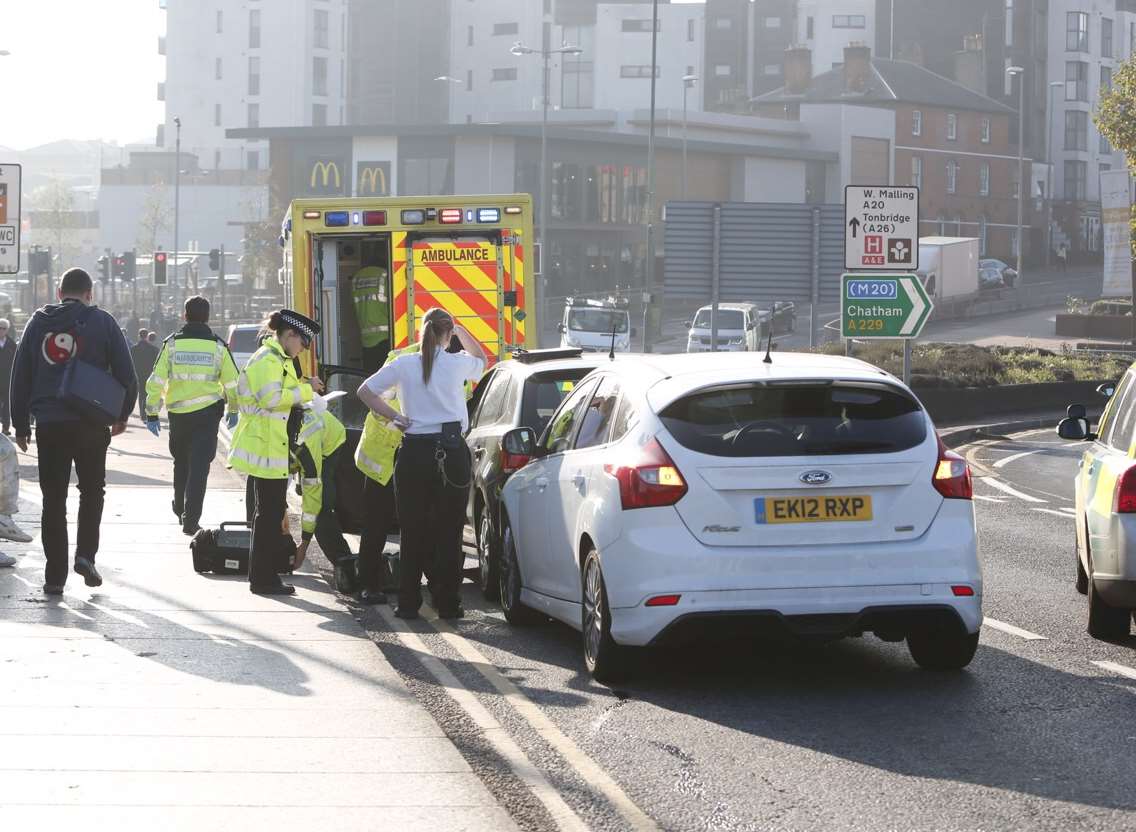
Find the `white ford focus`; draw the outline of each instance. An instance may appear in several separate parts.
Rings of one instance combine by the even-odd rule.
[[[621,655],[627,648],[776,630],[823,639],[873,632],[886,641],[906,640],[915,662],[929,669],[958,669],[968,664],[976,651],[981,620],[982,581],[968,467],[940,443],[929,416],[908,388],[888,373],[855,359],[779,352],[768,365],[751,354],[715,354],[631,357],[594,370],[564,401],[540,438],[524,427],[508,433],[503,445],[514,473],[503,489],[501,603],[512,624],[542,612],[582,630],[586,666],[599,679],[615,677],[626,665]]]

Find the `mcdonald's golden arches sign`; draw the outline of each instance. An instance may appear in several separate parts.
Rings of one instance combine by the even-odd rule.
[[[356,180],[356,196],[388,196],[390,192],[390,179],[391,163],[387,161],[361,161],[357,163]]]

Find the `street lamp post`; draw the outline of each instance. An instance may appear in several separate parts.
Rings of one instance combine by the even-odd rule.
[[[1018,113],[1019,122],[1018,127],[1018,197],[1016,230],[1017,236],[1017,248],[1016,267],[1019,283],[1022,279],[1023,252],[1024,246],[1023,231],[1024,202],[1027,185],[1024,178],[1024,68],[1017,66],[1010,66],[1006,71],[1012,77],[1016,76],[1018,81],[1019,102]]]
[[[1051,266],[1052,259],[1053,223],[1053,203],[1055,187],[1055,168],[1052,155],[1053,150],[1052,135],[1055,118],[1055,108],[1052,94],[1054,90],[1064,87],[1064,82],[1052,80],[1049,84],[1049,121],[1046,132],[1046,157],[1049,169],[1048,174],[1047,203],[1046,254],[1045,262],[1047,267]]]
[[[173,297],[176,297],[178,282],[178,266],[180,206],[180,144],[181,122],[180,117],[175,116],[173,120],[175,125],[176,132],[175,149],[175,195],[174,218],[174,248],[172,262],[172,277]],[[155,300],[158,306],[156,295]]]
[[[545,321],[544,299],[546,294],[542,284],[545,280],[547,259],[549,255],[546,245],[549,216],[549,206],[550,188],[548,183],[547,136],[549,97],[549,64],[552,54],[579,55],[584,51],[579,47],[565,44],[556,49],[533,49],[518,41],[511,46],[510,53],[516,56],[540,54],[543,61],[540,184],[540,194],[538,243],[540,250],[539,266],[541,271],[536,280],[536,303],[539,314],[538,327]],[[538,330],[538,342],[541,337]]]
[[[688,193],[687,166],[687,134],[688,130],[687,111],[687,100],[688,92],[699,79],[696,75],[685,75],[682,79],[684,85],[683,90],[683,125],[682,148],[682,171],[681,190],[683,200],[687,199]]]
[[[652,35],[650,91],[650,110],[647,165],[648,185],[646,199],[646,255],[643,323],[643,352],[651,353],[650,310],[655,301],[653,296],[654,270],[654,213],[655,191],[655,142],[656,110],[658,21],[658,0],[652,0]]]

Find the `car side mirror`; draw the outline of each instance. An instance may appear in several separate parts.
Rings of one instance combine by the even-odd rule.
[[[512,473],[528,464],[537,456],[537,439],[535,431],[528,427],[518,427],[505,433],[501,440],[502,454],[502,467],[505,474]]]
[[[1096,389],[1097,393],[1107,398],[1111,398],[1115,392],[1115,385],[1111,383],[1100,384]]]
[[[1057,435],[1062,439],[1070,441],[1083,441],[1090,438],[1089,423],[1087,419],[1083,418],[1067,418],[1060,421],[1057,427]]]
[[[688,329],[691,329],[693,326],[693,321],[689,320],[688,320],[684,322],[684,326]]]
[[[562,334],[564,334],[568,331],[566,327],[563,323],[559,323],[557,326],[558,331]]]

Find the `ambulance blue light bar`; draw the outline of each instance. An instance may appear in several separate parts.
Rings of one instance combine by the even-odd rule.
[[[401,211],[401,223],[404,225],[419,225],[424,223],[426,218],[425,210],[420,209],[411,209]]]
[[[480,208],[477,212],[477,221],[480,223],[496,223],[500,221],[501,213],[498,208]]]
[[[325,225],[329,227],[344,227],[350,225],[350,212],[346,211],[333,211],[324,213]]]

